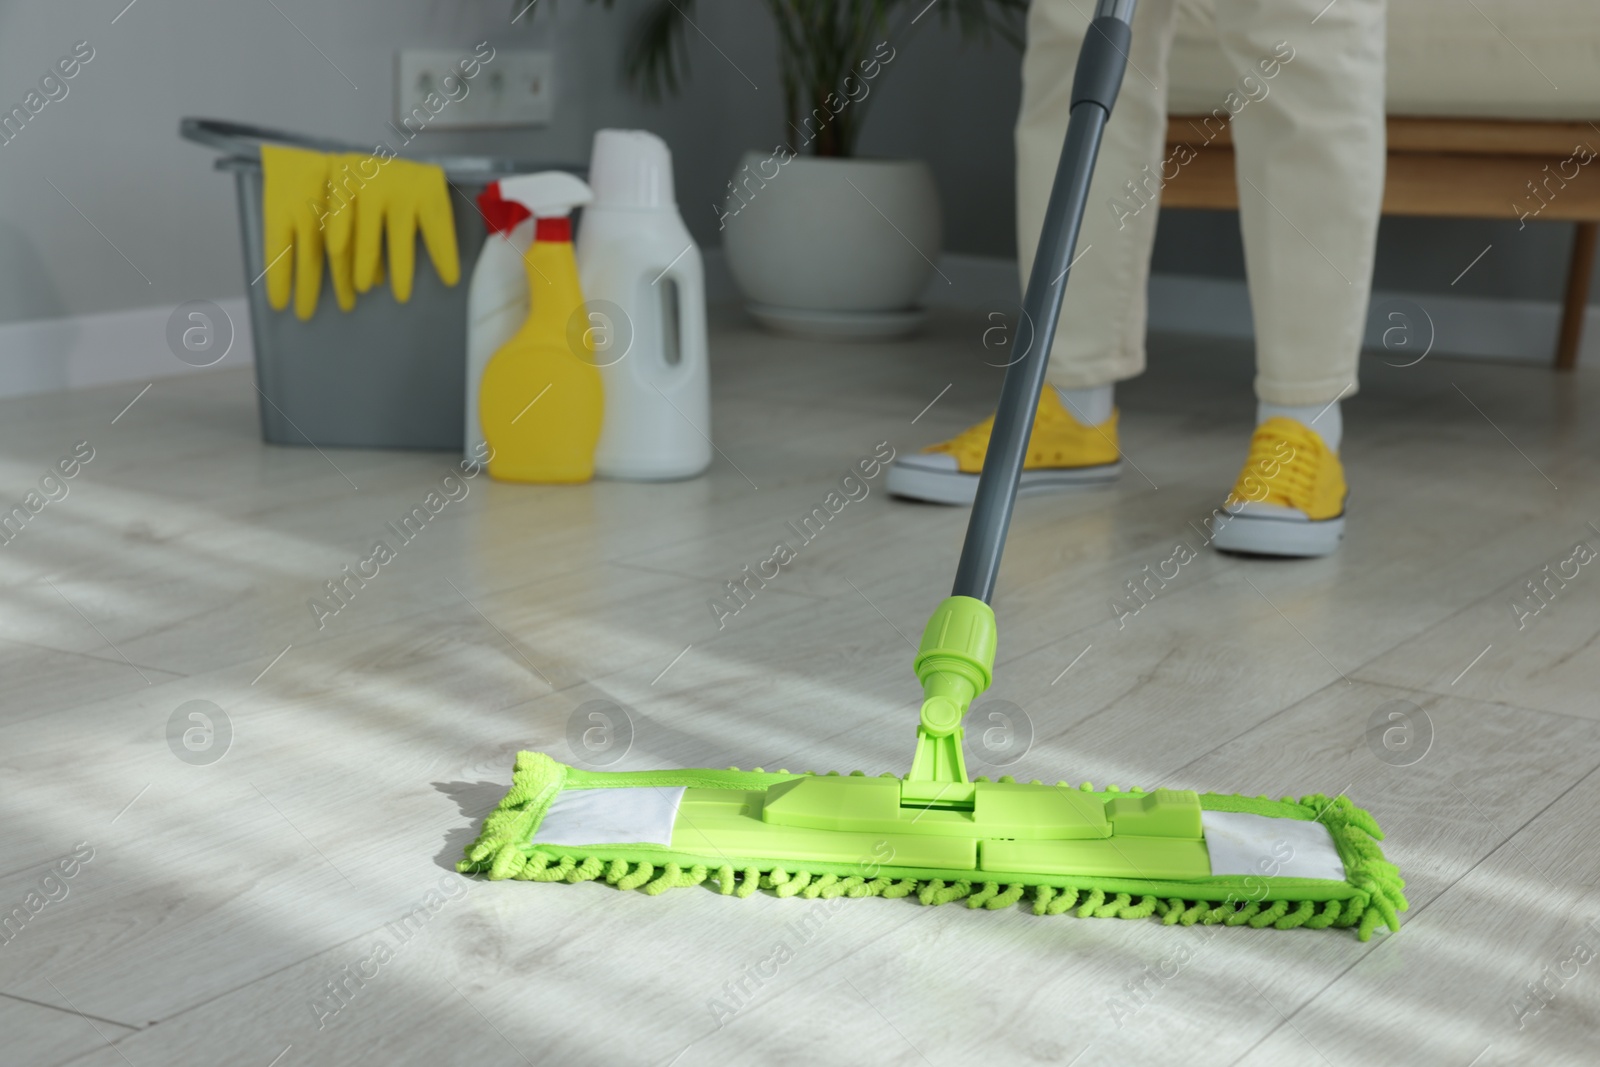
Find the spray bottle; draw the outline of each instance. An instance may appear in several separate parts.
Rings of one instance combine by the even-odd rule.
[[[595,202],[586,209],[576,254],[606,395],[606,417],[593,461],[601,477],[632,480],[661,480],[693,477],[706,470],[712,459],[705,291],[701,254],[676,210],[671,153],[662,139],[646,131],[605,129],[595,135],[590,170]]]
[[[484,369],[479,394],[479,419],[490,451],[489,474],[498,480],[540,483],[582,483],[592,479],[594,450],[600,434],[603,415],[603,388],[588,324],[571,239],[570,210],[593,199],[587,184],[565,172],[548,172],[500,180],[500,196],[528,208],[535,218],[534,239],[524,256],[529,297],[529,314],[514,336],[497,350]]]
[[[534,238],[535,221],[527,207],[502,197],[498,182],[492,182],[476,200],[489,232],[472,273],[468,295],[467,367],[465,389],[464,450],[466,460],[482,463],[487,453],[479,415],[479,397],[484,370],[492,355],[514,336],[528,316],[528,272],[522,260]]]

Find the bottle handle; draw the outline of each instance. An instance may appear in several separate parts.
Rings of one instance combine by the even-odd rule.
[[[677,336],[666,342],[676,345],[679,357],[676,365],[664,364],[659,370],[673,385],[686,380],[706,357],[707,326],[705,308],[703,265],[697,250],[691,248],[658,274],[656,282],[651,287],[669,281],[673,282],[676,295],[676,312]],[[667,304],[663,300],[662,309],[665,318]],[[668,323],[663,322],[663,334]]]

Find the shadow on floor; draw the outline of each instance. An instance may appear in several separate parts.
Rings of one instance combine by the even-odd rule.
[[[457,782],[432,782],[434,788],[452,799],[468,822],[447,832],[441,849],[435,856],[435,863],[446,870],[455,871],[457,862],[463,858],[466,849],[476,838],[484,818],[493,810],[507,791],[507,786],[501,783],[483,781],[475,782]]]

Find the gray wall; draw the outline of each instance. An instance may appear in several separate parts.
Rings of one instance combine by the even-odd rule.
[[[929,161],[937,177],[945,207],[946,249],[992,256],[1014,256],[1012,123],[1020,100],[1019,52],[1000,41],[969,45],[938,23],[936,8],[915,25],[889,34],[895,57],[878,78],[865,102],[869,116],[857,150],[866,156],[918,156]],[[742,153],[749,148],[769,149],[787,137],[777,70],[775,35],[763,3],[706,4],[700,26],[723,55],[704,38],[692,38],[693,83],[680,99],[639,110],[641,124],[660,130],[674,145],[683,212],[698,240],[716,244],[717,206]]]
[[[394,50],[402,46],[467,47],[486,36],[502,45],[537,43],[550,37],[549,21],[508,31],[510,0],[275,0],[282,13],[263,0],[139,0],[112,23],[125,0],[49,4],[0,0],[0,105],[8,109],[78,40],[87,40],[97,53],[72,82],[67,98],[48,104],[0,154],[0,321],[105,311],[240,294],[244,288],[231,179],[212,170],[213,153],[176,138],[179,116],[214,116],[363,141],[381,137],[393,109]],[[584,81],[610,85],[605,13],[568,0],[557,12],[570,82],[558,103],[558,122],[548,130],[472,139],[523,155],[576,158],[584,154],[590,132],[620,95],[592,97]],[[462,136],[429,134],[427,140],[441,147],[463,146]]]
[[[399,47],[462,47],[486,38],[499,47],[550,47],[558,53],[556,120],[550,127],[499,133],[424,133],[414,144],[421,151],[485,151],[550,162],[583,160],[594,129],[613,124],[656,129],[674,145],[684,214],[703,243],[716,244],[715,204],[743,149],[774,144],[784,135],[772,32],[762,5],[718,0],[703,5],[696,22],[727,56],[692,34],[693,82],[683,98],[649,106],[622,89],[617,67],[630,0],[610,11],[578,0],[546,0],[513,28],[513,0],[275,0],[282,13],[263,0],[139,0],[112,25],[122,3],[0,1],[0,103],[8,110],[80,39],[96,50],[63,99],[48,103],[15,140],[0,146],[0,321],[48,318],[240,294],[244,288],[231,179],[211,169],[213,153],[176,138],[181,115],[213,116],[365,142],[384,137],[392,111],[394,54]],[[1008,48],[963,51],[928,15],[870,99],[875,111],[862,147],[867,153],[920,154],[932,159],[950,205],[949,247],[1004,256],[1011,246],[1008,116],[1016,110],[1016,55]],[[759,87],[753,89],[728,61],[735,61]]]
[[[624,28],[640,0],[619,0],[614,11],[576,0],[540,0],[534,14],[510,26],[514,0],[275,0],[282,13],[263,0],[139,0],[113,23],[122,2],[0,3],[0,111],[15,105],[74,41],[89,40],[97,55],[71,83],[67,98],[49,103],[14,141],[0,146],[0,321],[44,318],[237,295],[244,289],[231,180],[211,170],[212,154],[175,137],[180,115],[209,115],[360,141],[382,138],[392,111],[394,52],[407,46],[463,48],[486,37],[498,47],[551,47],[558,55],[556,121],[548,128],[497,133],[424,133],[415,144],[423,151],[485,151],[547,161],[582,161],[594,130],[605,125],[640,126],[661,132],[674,147],[682,211],[702,244],[716,245],[716,203],[743,150],[774,145],[785,136],[772,27],[761,3],[706,0],[695,17],[704,35],[690,34],[692,81],[681,98],[649,105],[622,89],[617,68]],[[1018,102],[1018,55],[1006,45],[968,46],[938,24],[936,7],[913,29],[892,34],[898,57],[874,86],[860,150],[869,155],[918,155],[931,161],[945,201],[947,250],[1006,257],[1014,251],[1011,126]],[[1385,222],[1377,278],[1380,288],[1552,299],[1559,294],[1570,228],[1558,225],[1409,220]],[[1240,276],[1237,227],[1230,215],[1169,212],[1160,225],[1156,269],[1178,273]],[[1453,290],[1450,280],[1491,241],[1496,248]]]

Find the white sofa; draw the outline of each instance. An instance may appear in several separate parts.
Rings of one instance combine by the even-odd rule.
[[[1440,116],[1480,118],[1600,120],[1600,0],[1389,0],[1387,105],[1391,115]],[[1235,81],[1214,41],[1214,0],[1179,0],[1180,15],[1169,70],[1169,105],[1173,114],[1209,112]]]

